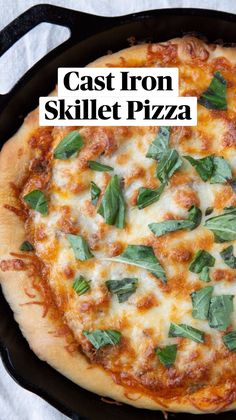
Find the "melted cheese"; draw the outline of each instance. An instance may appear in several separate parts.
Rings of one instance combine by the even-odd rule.
[[[80,132],[86,144],[77,157],[64,161],[52,159],[52,177],[48,194],[50,198],[49,213],[46,217],[34,212],[32,222],[35,232],[43,226],[45,238],[35,241],[36,253],[49,268],[50,272],[48,280],[64,315],[64,319],[88,356],[87,343],[81,331],[107,328],[121,331],[126,344],[118,353],[111,347],[96,360],[108,369],[121,375],[125,374],[148,389],[154,389],[157,393],[170,386],[190,388],[193,384],[220,383],[236,373],[236,369],[229,365],[227,351],[222,343],[222,333],[209,327],[208,321],[193,319],[190,293],[205,286],[196,274],[190,272],[188,268],[195,252],[206,248],[216,259],[215,266],[210,271],[215,295],[226,294],[236,294],[235,272],[225,265],[218,253],[227,245],[215,243],[212,233],[203,226],[207,207],[214,207],[215,214],[221,213],[224,207],[236,204],[236,197],[231,187],[202,181],[193,167],[186,161],[174,175],[158,201],[140,211],[134,204],[138,189],[142,186],[156,188],[160,184],[155,176],[156,162],[144,156],[158,129],[148,128],[116,129],[82,128]],[[196,158],[214,154],[225,157],[231,165],[234,176],[236,172],[235,143],[235,129],[232,122],[236,112],[231,98],[236,92],[236,73],[227,71],[225,77],[231,80],[227,93],[229,100],[229,111],[224,113],[211,111],[199,105],[197,127],[172,129],[170,143],[182,155],[189,154]],[[90,182],[94,181],[104,193],[110,174],[89,170],[84,162],[91,158],[113,167],[115,173],[124,180],[124,196],[127,208],[125,229],[107,225],[91,203]],[[168,281],[165,285],[146,270],[125,264],[107,261],[106,258],[121,252],[129,244],[151,244],[166,272]],[[193,231],[178,231],[156,239],[147,227],[149,223],[164,221],[167,217],[186,218],[190,206],[196,202],[203,214],[202,224]],[[180,64],[180,95],[187,95],[193,91],[198,94],[208,87],[213,71],[217,69],[217,62],[208,66]],[[109,295],[104,284],[107,279],[121,279],[125,277],[138,277],[137,291],[125,303],[119,303],[116,296]],[[203,345],[187,339],[168,338],[168,330],[171,322],[188,324],[206,333],[206,340]],[[76,232],[85,237],[95,257],[85,262],[76,261],[65,235]],[[154,352],[154,348],[178,342],[177,358],[173,370],[163,370]],[[89,293],[78,296],[72,288],[74,278],[81,275],[92,281]],[[64,136],[64,130],[56,129],[53,133],[53,148]],[[96,142],[112,145],[106,154],[100,155],[106,147],[95,147]],[[235,311],[232,317],[232,329],[236,328]],[[73,275],[67,276],[68,267]]]

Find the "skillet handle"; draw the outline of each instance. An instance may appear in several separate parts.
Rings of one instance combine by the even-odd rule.
[[[86,38],[89,35],[95,34],[100,28],[100,31],[105,23],[113,21],[114,18],[97,16],[64,8],[57,6],[44,4],[40,4],[30,8],[20,15],[0,31],[0,57],[16,42],[23,36],[40,23],[45,22],[52,23],[69,28],[71,32],[71,38],[78,37],[78,40]]]
[[[0,57],[13,45],[22,37],[37,25],[43,22],[51,23],[63,26],[69,28],[71,34],[70,38],[57,47],[55,48],[59,48],[65,43],[69,44],[75,41],[80,41],[102,30],[104,27],[112,24],[115,18],[110,18],[97,16],[60,7],[46,4],[40,4],[35,6],[34,6],[27,10],[6,26],[3,30],[0,31]],[[5,104],[11,91],[3,95],[0,94],[0,109]]]

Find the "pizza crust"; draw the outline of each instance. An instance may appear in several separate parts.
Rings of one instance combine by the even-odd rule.
[[[140,408],[168,410],[175,412],[189,412],[193,413],[214,412],[224,408],[224,397],[221,405],[209,405],[203,408],[201,404],[203,395],[202,391],[194,393],[192,400],[187,396],[166,400],[160,398],[156,399],[150,396],[128,390],[114,382],[110,374],[101,368],[90,364],[82,353],[70,354],[65,348],[66,342],[64,337],[56,337],[51,333],[55,328],[55,323],[48,315],[42,318],[42,307],[38,305],[21,305],[27,301],[24,289],[30,288],[32,280],[26,271],[1,271],[0,275],[3,292],[11,308],[23,334],[30,346],[37,356],[77,384],[90,391]],[[28,142],[33,132],[38,126],[38,108],[27,116],[24,123],[17,133],[3,146],[0,156],[0,181],[1,185],[0,196],[0,234],[1,238],[0,247],[1,260],[8,259],[11,252],[19,252],[19,246],[25,239],[24,223],[17,216],[2,206],[6,204],[17,206],[17,199],[13,197],[10,182],[20,186],[27,173],[31,152]],[[231,62],[236,63],[236,49],[210,46],[194,38],[188,37],[169,41],[163,45],[177,45],[179,59],[184,61],[192,60],[194,55],[199,58],[197,54],[208,60],[219,56],[227,58]],[[114,54],[100,58],[88,66],[91,67],[103,67],[112,65],[117,66],[121,60],[134,60],[140,65],[145,61],[149,45],[143,44],[126,49]],[[209,387],[204,392],[204,397],[210,395],[213,389]],[[236,407],[236,402],[226,406],[227,411]],[[228,393],[226,388],[223,393]]]

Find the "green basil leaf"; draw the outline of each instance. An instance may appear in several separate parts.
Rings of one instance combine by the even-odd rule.
[[[139,193],[137,199],[137,205],[139,209],[142,209],[158,201],[165,187],[165,184],[162,184],[159,188],[155,189],[151,189],[142,187],[139,189]]]
[[[117,175],[116,175],[111,178],[103,196],[101,202],[97,211],[100,215],[104,217],[105,221],[108,225],[114,225],[118,228],[124,228],[125,224],[125,204],[120,184],[120,181]]]
[[[87,281],[83,276],[79,276],[81,277],[75,279],[73,283],[73,288],[79,296],[87,292],[90,288],[89,281]]]
[[[166,220],[162,222],[156,223],[152,223],[148,225],[149,228],[155,236],[159,237],[164,235],[164,234],[184,229],[188,229],[192,230],[194,229],[200,224],[202,216],[202,213],[200,209],[194,206],[192,206],[188,211],[188,219],[184,220]]]
[[[165,272],[154,253],[153,248],[149,246],[139,245],[128,245],[124,252],[116,257],[110,258],[106,258],[106,260],[114,261],[136,266],[146,269],[152,273],[155,277],[159,278],[164,282],[166,282],[166,277]]]
[[[205,282],[209,282],[211,281],[209,273],[210,273],[210,268],[211,267],[205,266],[199,274],[199,276],[200,280],[201,280]]]
[[[220,242],[231,241],[236,239],[236,207],[231,207],[233,208],[228,208],[224,209],[224,213],[221,214],[217,216],[207,219],[204,225],[205,227],[209,229],[214,233],[215,239],[216,242]]]
[[[212,177],[211,175],[210,182],[212,184],[218,183],[220,184],[224,184],[228,181],[232,179],[232,172],[229,163],[222,157],[214,157],[213,160],[213,164],[214,162]]]
[[[106,165],[104,165],[100,163],[95,161],[89,160],[88,163],[89,168],[92,170],[100,172],[109,172],[115,170],[111,167]]]
[[[184,229],[191,229],[193,225],[192,221],[186,220],[165,220],[165,221],[158,223],[154,223],[148,224],[148,226],[151,231],[155,236],[159,237],[164,235],[164,234]]]
[[[27,251],[32,251],[34,250],[34,246],[28,241],[26,241],[28,240],[24,241],[21,245],[19,249],[21,250],[19,251],[24,251],[29,252]]]
[[[188,338],[198,343],[203,343],[204,341],[204,333],[198,329],[197,329],[186,324],[181,324],[171,323],[168,336],[171,337],[181,337]]]
[[[226,81],[220,72],[221,71],[216,71],[212,80],[209,86],[202,94],[198,100],[198,103],[207,108],[210,109],[227,110],[226,91],[227,83]]]
[[[189,229],[192,230],[196,228],[200,225],[202,218],[202,212],[198,207],[194,206],[192,206],[188,211],[188,221],[192,222],[192,228]]]
[[[214,296],[211,298],[208,318],[210,327],[215,328],[221,331],[222,331],[226,330],[229,325],[230,325],[231,321],[230,317],[233,311],[233,300],[234,296],[232,295],[221,295],[219,296]]]
[[[181,166],[183,162],[181,157],[180,157],[178,152],[174,149],[170,149],[162,153],[161,158],[157,166],[156,176],[160,181],[162,183],[167,183],[169,179]]]
[[[58,145],[54,151],[54,158],[63,160],[67,159],[73,155],[80,150],[83,145],[83,141],[81,136],[79,132],[77,130],[70,132]]]
[[[234,269],[236,268],[236,258],[233,254],[233,245],[230,245],[230,246],[221,251],[220,254],[225,263],[225,264]]]
[[[206,181],[212,176],[214,164],[213,163],[213,156],[210,156],[199,159],[194,159],[193,157],[189,156],[184,156],[186,160],[188,160],[190,164],[194,167],[199,175],[203,181]]]
[[[197,319],[201,319],[204,320],[208,318],[209,309],[210,305],[210,302],[214,288],[212,286],[208,286],[194,292],[190,295],[192,300],[192,304],[193,308],[192,313],[193,318]]]
[[[215,263],[215,259],[211,254],[204,250],[199,250],[196,254],[189,268],[190,271],[199,274],[199,279],[205,282],[209,282],[210,281],[209,272],[209,267],[213,267]]]
[[[115,345],[119,344],[121,337],[121,333],[118,331],[108,329],[104,330],[99,329],[92,331],[88,331],[84,330],[82,333],[92,344],[96,349],[99,349],[107,345]]]
[[[91,195],[91,200],[93,205],[96,205],[98,201],[99,197],[101,193],[101,189],[97,186],[95,182],[91,181],[91,187],[90,191]]]
[[[175,360],[176,360],[177,350],[177,345],[175,344],[171,345],[168,345],[162,348],[157,348],[155,351],[162,365],[166,366],[164,367],[169,367],[174,364]]]
[[[42,214],[45,215],[48,213],[48,203],[46,197],[42,191],[37,189],[32,191],[23,197],[23,199],[28,206],[36,211],[37,211]]]
[[[232,351],[236,352],[236,331],[233,331],[226,334],[222,337],[224,344],[230,351]]]
[[[159,130],[155,139],[149,147],[146,157],[154,159],[158,161],[161,157],[162,153],[168,149],[169,140],[170,134],[170,127],[162,126]]]
[[[112,294],[116,294],[118,298],[119,303],[122,303],[128,300],[131,295],[136,291],[137,287],[138,279],[136,278],[124,278],[120,280],[109,280],[105,282],[106,285],[108,289]]]
[[[85,261],[95,256],[90,252],[88,245],[86,241],[82,236],[78,235],[70,234],[66,234],[67,238],[74,252],[75,257],[77,260],[84,261]]]

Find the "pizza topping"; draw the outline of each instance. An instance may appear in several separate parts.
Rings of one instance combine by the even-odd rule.
[[[124,252],[116,257],[110,258],[106,258],[106,260],[114,261],[124,263],[141,267],[146,269],[152,273],[155,277],[159,278],[164,282],[166,282],[166,276],[165,272],[154,253],[153,248],[149,246],[139,245],[128,245]]]
[[[166,220],[162,222],[158,223],[152,223],[148,225],[149,228],[155,236],[159,237],[164,235],[164,234],[184,229],[194,230],[200,223],[201,221],[202,214],[200,209],[194,206],[193,206],[188,210],[189,216],[188,214],[188,219],[184,220]]]
[[[205,320],[208,319],[209,308],[210,306],[210,302],[212,295],[213,291],[213,287],[212,286],[208,286],[194,292],[190,294],[192,301],[192,307],[193,305],[192,314],[193,318]]]
[[[165,184],[162,184],[159,188],[155,189],[146,188],[142,187],[139,190],[137,200],[137,205],[139,209],[142,209],[158,201],[165,187]]]
[[[181,166],[183,162],[182,159],[179,154],[175,149],[171,149],[166,151],[161,155],[161,158],[158,164],[156,174],[157,178],[159,179],[161,183],[167,183],[169,179]]]
[[[236,267],[236,258],[233,253],[233,245],[230,245],[230,246],[224,249],[220,252],[220,254],[226,265],[227,265],[233,269],[235,269]]]
[[[177,345],[175,344],[171,345],[168,345],[164,347],[160,348],[156,348],[156,350],[155,351],[159,359],[160,363],[164,365],[165,367],[169,367],[173,365],[176,359],[177,351]]]
[[[149,147],[146,157],[154,159],[158,161],[161,159],[163,152],[167,151],[168,149],[170,134],[170,127],[162,126],[161,126],[155,139]]]
[[[93,255],[89,249],[88,245],[86,241],[81,235],[67,234],[67,238],[71,245],[74,252],[75,258],[80,261],[84,261],[89,259],[93,257]]]
[[[90,190],[91,194],[91,200],[93,205],[96,206],[97,203],[100,195],[101,193],[101,189],[97,186],[95,182],[91,181],[91,186]]]
[[[30,208],[35,210],[44,215],[46,215],[48,212],[48,203],[46,198],[44,194],[41,190],[34,190],[32,191],[23,197],[23,199],[25,202]]]
[[[76,130],[71,132],[63,138],[63,139],[54,150],[54,158],[57,159],[65,160],[69,158],[79,152],[83,145],[83,141],[81,136],[79,132]]]
[[[199,103],[203,106],[209,109],[227,110],[226,91],[227,83],[226,81],[220,72],[221,71],[216,71],[212,80],[209,86],[202,94],[198,100]]]
[[[209,317],[208,315],[209,323],[210,327],[222,331],[226,330],[229,325],[230,325],[231,321],[230,317],[233,311],[233,300],[234,296],[232,295],[222,295],[218,296],[214,296],[211,298],[209,310]]]
[[[199,276],[201,280],[206,282],[210,281],[209,274],[209,267],[213,267],[215,263],[215,259],[211,254],[204,250],[199,250],[196,254],[189,268],[191,272],[199,274]]]
[[[236,331],[232,331],[224,335],[223,338],[222,338],[225,345],[230,351],[236,352]]]
[[[34,246],[28,241],[26,241],[28,240],[24,241],[21,245],[19,249],[24,252],[32,251],[34,250]]]
[[[115,345],[119,344],[121,337],[121,333],[118,331],[112,330],[106,329],[108,330],[102,330],[98,329],[93,331],[89,331],[83,330],[83,334],[92,344],[96,349],[99,349],[107,345]]]
[[[100,172],[108,172],[113,171],[113,168],[109,166],[101,164],[101,163],[95,161],[89,160],[88,163],[88,167],[92,170]]]
[[[215,183],[224,184],[232,178],[232,174],[230,166],[226,160],[222,157],[213,157],[213,170],[212,175],[210,179],[210,183],[214,184]]]
[[[118,228],[124,228],[125,224],[125,204],[121,188],[120,181],[117,175],[114,175],[110,180],[103,196],[97,212],[104,217],[106,223],[110,225],[114,225]]]
[[[118,298],[119,303],[122,303],[128,300],[131,295],[136,291],[138,280],[137,278],[125,278],[121,280],[108,280],[105,282],[108,289],[112,294],[116,294]]]
[[[212,175],[213,169],[213,160],[212,156],[208,156],[200,159],[194,159],[193,157],[189,156],[184,156],[189,162],[196,170],[200,176],[203,181],[207,181]]]
[[[212,185],[217,183],[224,184],[232,178],[232,172],[229,163],[222,157],[208,156],[201,159],[195,159],[190,156],[184,156],[196,170],[201,178],[205,182],[209,180]]]
[[[181,324],[171,323],[169,331],[169,337],[181,337],[188,338],[198,343],[203,343],[204,341],[204,333],[198,329],[197,329],[186,324]]]
[[[234,207],[225,208],[223,213],[217,216],[210,218],[205,222],[204,226],[211,230],[214,234],[216,243],[217,242],[222,242],[231,241],[236,239],[236,206],[232,206]]]
[[[79,296],[87,292],[90,288],[89,281],[87,281],[83,276],[79,276],[81,277],[75,279],[73,283],[73,288]]]

